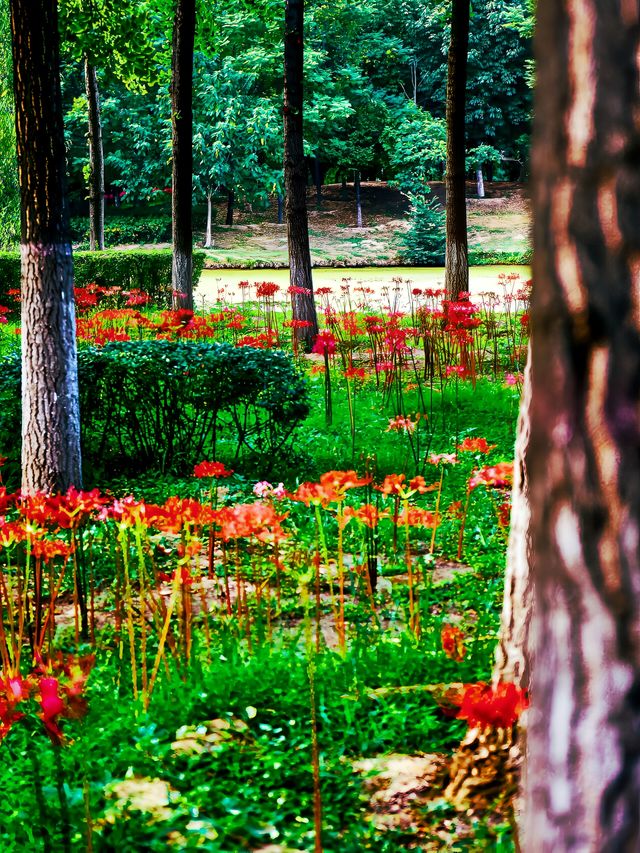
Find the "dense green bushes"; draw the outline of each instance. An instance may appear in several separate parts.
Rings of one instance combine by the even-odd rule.
[[[108,216],[105,220],[105,245],[109,247],[127,244],[154,243],[170,242],[172,234],[171,217],[169,216],[144,217],[122,216]],[[74,243],[89,244],[89,221],[87,217],[74,217],[71,221],[71,235]]]
[[[106,288],[117,287],[127,290],[138,289],[150,295],[154,303],[161,307],[170,306],[172,293],[171,276],[172,254],[171,249],[145,250],[107,250],[100,252],[74,251],[74,274],[76,287],[82,287],[94,283]],[[0,252],[0,301],[6,301],[9,289],[20,289],[20,257],[18,253]],[[193,251],[193,281],[196,286],[203,268],[206,255],[201,251]]]
[[[189,472],[194,464],[205,458],[222,460],[236,467],[245,465],[266,476],[284,462],[292,447],[292,433],[309,412],[307,387],[290,358],[281,351],[237,348],[227,344],[160,341],[115,342],[100,348],[81,348],[78,359],[82,422],[83,460],[87,482],[151,469],[179,473]],[[16,352],[0,361],[0,448],[13,459],[19,459],[20,413],[20,355]]]

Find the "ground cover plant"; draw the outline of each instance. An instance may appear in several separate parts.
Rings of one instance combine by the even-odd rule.
[[[194,354],[219,346],[227,359],[274,365],[308,394],[310,412],[266,480],[259,462],[222,441],[211,455],[160,464],[170,418],[156,434],[158,464],[142,475],[132,454],[117,476],[62,495],[21,496],[16,490],[16,433],[4,414],[1,429],[5,481],[0,493],[0,661],[0,733],[2,740],[0,839],[5,850],[294,850],[511,849],[507,788],[493,777],[479,797],[459,812],[445,796],[451,783],[447,759],[468,727],[510,731],[526,701],[513,687],[488,688],[501,600],[515,418],[527,330],[528,289],[522,281],[504,278],[504,297],[449,303],[437,292],[409,292],[409,310],[397,311],[392,287],[387,311],[373,311],[367,293],[352,292],[349,282],[321,294],[325,323],[310,357],[297,350],[288,294],[266,281],[241,302],[204,313],[157,311],[142,292],[124,296],[96,288],[78,292],[80,355],[114,352],[112,383],[120,361],[138,366],[140,405],[146,411],[154,392],[135,359],[179,351],[184,374],[193,370]],[[386,801],[378,763],[392,756],[424,762],[414,786]],[[15,362],[14,305],[6,308],[3,335],[5,367]],[[18,376],[5,369],[1,393],[19,395]],[[272,404],[266,386],[256,391],[256,401]],[[206,397],[184,405],[206,407]],[[113,308],[115,298],[133,303]]]

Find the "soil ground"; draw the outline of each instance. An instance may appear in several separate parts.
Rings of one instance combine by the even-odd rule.
[[[321,203],[317,204],[315,187],[310,187],[308,193],[308,210],[312,261],[315,266],[402,266],[402,238],[409,225],[409,200],[396,189],[382,182],[363,182],[361,190],[364,227],[357,229],[354,188],[350,184],[344,190],[340,184],[322,186]],[[209,268],[242,267],[287,267],[287,241],[286,226],[277,224],[277,207],[274,200],[266,210],[239,204],[234,216],[234,225],[225,227],[226,203],[221,200],[215,207],[214,248],[207,250]],[[467,202],[470,252],[496,256],[495,262],[529,250],[530,211],[524,185],[497,182],[486,185],[486,198],[480,199],[475,196],[475,184],[467,184]],[[436,199],[444,203],[444,184],[432,183],[431,187]]]

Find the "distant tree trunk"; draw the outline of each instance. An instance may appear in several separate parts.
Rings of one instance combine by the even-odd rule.
[[[283,224],[284,220],[284,199],[282,194],[278,192],[277,199],[277,224]]]
[[[361,189],[360,174],[359,170],[354,170],[354,182],[356,206],[356,227],[361,228],[363,227],[361,196]]]
[[[347,200],[347,179],[345,174],[343,172],[341,180],[341,196],[342,200]]]
[[[204,246],[206,248],[210,248],[213,246],[212,227],[212,190],[209,188],[207,192],[207,213],[206,230]]]
[[[468,291],[469,283],[465,179],[466,174],[465,157],[465,119],[467,60],[469,28],[470,0],[452,0],[451,35],[448,56],[448,71],[446,97],[447,159],[445,180],[446,196],[446,234],[445,287],[448,298],[456,299],[460,292]]]
[[[235,194],[234,189],[227,189],[227,205],[226,212],[225,225],[229,226],[233,226],[234,216]]]
[[[637,84],[639,3],[602,0],[539,0],[536,33],[537,87],[533,144],[534,285],[532,311],[532,386],[531,437],[527,465],[530,483],[532,562],[536,601],[531,629],[533,654],[527,752],[524,850],[529,851],[636,851],[640,849],[640,296],[640,158],[640,91]]]
[[[316,190],[316,204],[319,209],[322,204],[322,172],[320,159],[317,152],[314,157],[314,175]]]
[[[22,414],[22,489],[24,493],[62,491],[73,485],[81,487],[80,429],[72,255],[65,192],[65,150],[59,70],[59,43],[56,0],[11,0],[10,8],[13,51],[17,149],[21,198]]]
[[[286,0],[285,19],[284,78],[284,160],[285,206],[288,236],[290,280],[292,286],[304,288],[309,294],[294,293],[292,297],[293,319],[311,324],[304,328],[295,328],[297,339],[303,348],[310,350],[318,333],[318,324],[313,289],[306,200],[307,172],[303,144],[303,28],[304,0]]]
[[[104,174],[104,160],[98,83],[96,69],[85,56],[84,70],[85,74],[85,85],[88,108],[89,179],[90,251],[104,250],[104,197],[105,193]]]
[[[478,163],[476,170],[476,176],[477,192],[478,198],[482,199],[485,198],[484,178],[483,173],[483,168],[481,163]]]
[[[193,164],[192,144],[193,128],[192,94],[193,90],[193,58],[195,31],[195,0],[177,0],[173,31],[171,94],[172,120],[172,219],[173,249],[172,282],[175,308],[193,309],[192,252],[192,198]]]

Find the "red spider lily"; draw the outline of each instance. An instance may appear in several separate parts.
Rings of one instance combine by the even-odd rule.
[[[271,349],[278,345],[278,338],[276,333],[272,331],[260,333],[256,335],[247,335],[240,338],[234,343],[237,348],[245,347],[249,347],[261,349]]]
[[[312,351],[314,353],[325,355],[331,355],[335,353],[336,349],[336,338],[331,332],[324,330],[317,335]]]
[[[215,461],[204,461],[194,466],[194,476],[198,478],[212,477],[218,479],[230,477],[233,473],[233,470],[227,469],[223,463]]]
[[[353,366],[344,371],[344,377],[348,379],[352,379],[365,380],[365,369],[362,367],[353,367]]]
[[[369,476],[360,478],[354,470],[344,471],[340,471],[332,470],[321,475],[320,480],[320,485],[326,489],[334,491],[338,496],[342,497],[347,490],[363,486],[369,484],[373,479]]]
[[[511,514],[511,502],[508,498],[500,504],[496,509],[499,524],[505,528],[509,527]]]
[[[384,518],[389,518],[389,513],[386,511],[379,511],[375,505],[369,504],[365,504],[356,509],[350,506],[346,506],[344,510],[344,516],[345,524],[354,519],[362,523],[368,527],[373,528],[377,527],[380,520]]]
[[[495,688],[483,682],[466,685],[460,701],[460,710],[456,717],[466,720],[471,727],[486,728],[510,728],[517,720],[522,712],[528,708],[529,704],[527,693],[512,683],[501,682]]]
[[[203,505],[194,499],[173,497],[167,499],[163,506],[155,508],[155,512],[149,519],[150,525],[161,531],[171,533],[178,533],[186,529],[201,528],[211,524],[216,518],[215,512],[209,507]]]
[[[332,288],[328,287],[320,287],[315,290],[316,295],[320,296],[329,295],[333,293],[333,292]]]
[[[48,562],[58,556],[62,557],[66,559],[72,554],[74,549],[72,545],[61,540],[57,540],[35,539],[31,545],[31,552],[34,557]]]
[[[397,517],[394,516],[394,522],[399,526],[409,526],[431,528],[438,527],[439,521],[437,514],[431,511],[422,509],[418,507],[410,506],[402,511]]]
[[[217,512],[215,521],[220,530],[221,538],[225,541],[232,539],[255,537],[261,541],[279,541],[286,538],[288,534],[281,528],[281,523],[289,513],[277,514],[271,503],[256,502],[249,504],[239,504],[232,507],[223,507]]]
[[[263,282],[258,284],[256,288],[256,294],[258,298],[266,298],[274,296],[281,288],[277,284],[270,282]]]
[[[481,485],[484,485],[489,488],[503,489],[510,488],[513,480],[513,463],[503,462],[496,465],[483,468],[474,472],[469,480],[468,485],[470,491]]]
[[[295,492],[288,495],[290,499],[304,503],[308,507],[311,505],[321,505],[326,507],[330,503],[337,500],[337,493],[333,489],[324,486],[319,483],[304,482],[298,486]]]
[[[420,413],[417,413],[415,421],[410,418],[410,416],[405,416],[397,415],[394,419],[389,419],[389,423],[386,432],[395,431],[403,431],[408,434],[412,434],[415,430],[420,420]]]
[[[468,368],[462,365],[448,365],[445,369],[445,375],[448,377],[453,374],[454,374],[463,379],[470,377],[470,372]]]
[[[18,506],[20,513],[30,521],[41,526],[56,527],[67,529],[76,529],[87,521],[93,514],[101,512],[104,506],[110,500],[103,496],[97,488],[88,492],[75,489],[72,485],[65,494],[53,495],[38,493],[23,497]]]
[[[497,446],[495,445],[489,445],[486,438],[480,437],[472,438],[474,437],[466,437],[461,444],[457,446],[458,451],[463,452],[471,452],[487,454]]]
[[[14,506],[19,496],[15,493],[8,493],[5,486],[0,486],[0,515],[4,515],[9,507]],[[5,462],[7,457],[3,457]]]
[[[64,656],[60,653],[46,667],[40,662],[39,667],[41,674],[37,681],[41,711],[39,715],[52,742],[59,745],[62,741],[63,734],[59,724],[59,717],[75,719],[85,715],[87,708],[84,692],[88,676],[94,660],[93,656],[80,657]]]
[[[283,326],[288,328],[297,329],[308,328],[313,325],[310,321],[293,319],[284,322]],[[300,287],[300,290],[307,290],[305,289]]]
[[[24,713],[16,710],[17,705],[28,698],[32,685],[28,679],[24,679],[19,676],[10,676],[0,680],[0,741],[6,736],[15,722],[24,716]]]
[[[386,476],[381,485],[374,488],[386,495],[396,495],[406,499],[417,492],[422,493],[433,490],[431,486],[427,486],[426,482],[422,476],[416,476],[406,484],[406,478],[404,474],[392,474]]]
[[[453,465],[458,464],[458,460],[455,453],[432,454],[428,457],[428,463],[435,466],[447,464],[451,464]]]
[[[76,305],[78,310],[85,310],[96,306],[98,302],[98,293],[87,288],[74,287],[74,296]]]
[[[324,364],[316,364],[311,367],[311,371],[310,371],[312,375],[320,374],[324,374],[326,372],[326,368]]]
[[[27,533],[23,521],[12,521],[0,525],[0,547],[8,548],[19,542],[27,540]]]
[[[126,306],[141,305],[148,305],[151,301],[151,296],[138,289],[132,289],[132,290],[124,293],[128,298],[126,302]]]
[[[176,579],[176,575],[179,580],[179,583],[185,586],[192,586],[194,582],[194,579],[190,571],[186,566],[182,566],[179,570],[176,570],[170,574],[158,572],[157,579],[165,583],[173,583]]]
[[[286,290],[290,294],[297,294],[301,295],[310,296],[312,291],[310,289],[299,286],[293,285]],[[309,322],[308,325],[312,325]]]
[[[459,627],[449,624],[444,624],[441,630],[441,642],[443,650],[446,656],[458,663],[464,659],[466,651],[464,643],[464,633]]]

